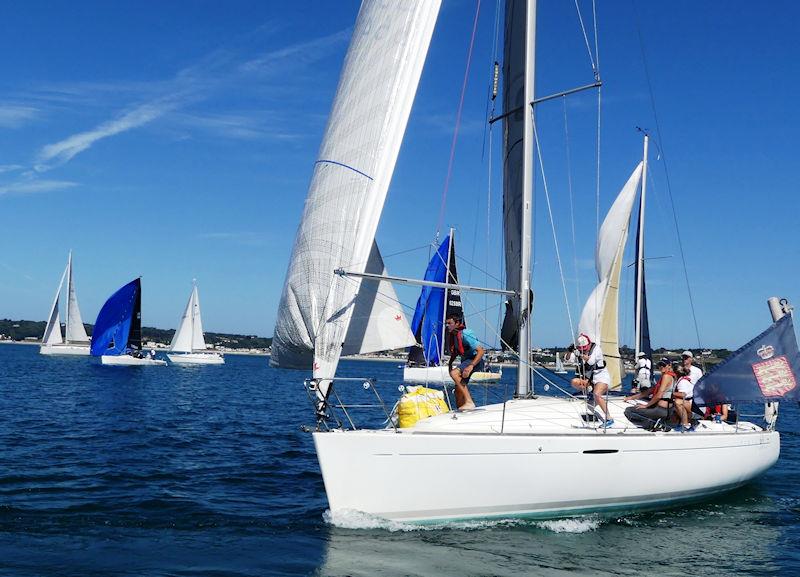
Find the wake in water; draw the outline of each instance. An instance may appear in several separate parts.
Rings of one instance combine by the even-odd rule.
[[[323,519],[326,523],[341,528],[348,529],[385,530],[391,532],[409,532],[451,530],[478,530],[507,527],[534,527],[555,533],[582,533],[597,530],[605,520],[597,516],[580,517],[540,521],[528,520],[520,518],[450,521],[445,520],[422,524],[417,524],[391,520],[355,510],[339,510],[335,512],[327,510],[323,513]]]

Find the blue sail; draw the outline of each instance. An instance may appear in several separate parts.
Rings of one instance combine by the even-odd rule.
[[[757,337],[735,352],[730,357],[710,371],[694,386],[694,401],[701,406],[735,402],[791,400],[800,398],[800,388],[797,383],[800,376],[800,353],[795,334],[791,315],[786,315]]]
[[[650,336],[646,293],[647,294],[645,278],[645,264],[643,261],[642,266],[642,276],[641,281],[642,285],[642,300],[640,334],[640,342],[638,343],[638,350],[645,353],[647,359],[652,359],[653,354]],[[637,228],[635,254],[638,255],[641,241],[642,230],[637,221]],[[638,293],[634,290],[634,319],[638,306]],[[638,286],[638,265],[635,269],[635,277],[634,286]],[[642,209],[641,204],[642,200],[640,196],[639,212],[641,213]]]
[[[138,315],[137,306],[140,302],[141,280],[137,278],[116,291],[105,303],[99,313],[94,326],[91,343],[91,356],[109,355],[114,356],[125,354],[131,332],[131,326],[136,324],[134,316]]]
[[[422,288],[411,324],[412,331],[421,346],[412,347],[409,353],[409,361],[414,364],[434,366],[441,362],[442,341],[445,306],[448,307],[448,314],[456,312],[463,317],[460,295],[457,290],[448,289],[446,299],[444,288],[426,286]],[[425,280],[436,282],[448,282],[448,259],[450,264],[449,283],[454,284],[458,283],[455,265],[455,251],[448,234],[429,263],[424,276]]]

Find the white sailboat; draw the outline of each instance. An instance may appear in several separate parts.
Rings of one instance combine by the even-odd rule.
[[[171,342],[170,351],[167,355],[171,362],[177,364],[193,364],[216,365],[224,364],[224,358],[220,353],[207,350],[203,332],[198,291],[197,286],[193,282],[193,288],[178,327]]]
[[[493,517],[555,517],[616,510],[661,507],[722,492],[743,485],[769,468],[778,458],[780,444],[773,413],[765,412],[767,424],[705,422],[696,433],[652,432],[634,426],[622,417],[625,401],[608,401],[616,422],[613,428],[599,429],[584,399],[532,396],[530,372],[521,361],[515,399],[503,403],[425,418],[408,428],[359,429],[348,416],[344,426],[332,413],[343,406],[338,396],[353,379],[335,379],[334,374],[365,278],[387,281],[388,276],[364,273],[369,251],[409,111],[392,108],[398,95],[411,104],[440,4],[429,0],[394,2],[365,0],[359,13],[288,272],[273,344],[273,365],[306,357],[314,375],[306,386],[316,402],[317,429],[313,436],[333,521],[341,511],[355,510],[393,520],[424,521]],[[505,197],[506,217],[506,265],[511,315],[503,327],[514,334],[521,360],[529,357],[533,126],[534,85],[536,1],[506,1],[504,88],[506,159]],[[764,356],[779,354],[775,386],[762,394],[774,400],[796,393],[800,358],[789,315],[781,320],[789,306],[772,307],[775,325],[734,355],[748,370],[757,344],[770,341],[780,330],[781,345],[758,348]],[[323,178],[326,172],[344,175],[362,187],[360,220],[342,225],[336,220],[350,217],[352,212],[337,206],[326,214],[332,221],[318,221],[326,196],[340,194],[346,183]],[[371,121],[376,110],[387,115],[376,120],[385,128],[363,139],[359,122],[345,123],[355,117]],[[354,274],[338,278],[329,271],[356,262]],[[685,471],[680,474],[642,475],[641,471]],[[298,259],[327,249],[326,259]],[[327,235],[347,228],[334,244]],[[301,275],[312,290],[300,294]],[[401,490],[397,487],[417,487],[424,482],[425,491]],[[608,252],[615,254],[619,246],[611,241]],[[391,139],[395,146],[385,147],[383,139]]]
[[[73,277],[72,262],[72,252],[70,251],[66,268],[63,273],[51,307],[39,352],[44,355],[67,355],[88,356],[90,352],[89,344],[90,340],[85,330],[79,309]],[[62,336],[59,309],[61,294],[65,279],[67,280],[67,287],[66,326],[65,335]]]
[[[567,374],[568,371],[565,368],[560,355],[557,351],[555,357],[555,361],[554,374]]]

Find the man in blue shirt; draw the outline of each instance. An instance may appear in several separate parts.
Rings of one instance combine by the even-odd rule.
[[[449,314],[446,319],[450,356],[448,367],[451,377],[455,384],[455,390],[456,404],[459,410],[467,410],[474,409],[475,405],[467,387],[469,379],[473,372],[483,370],[484,366],[483,358],[484,350],[472,331],[466,329],[461,317],[456,314]],[[461,361],[457,368],[453,366],[456,357],[460,357]]]

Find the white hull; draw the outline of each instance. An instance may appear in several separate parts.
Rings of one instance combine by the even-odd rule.
[[[214,365],[221,365],[225,363],[223,356],[218,353],[171,353],[166,355],[173,364],[191,364]]]
[[[403,382],[410,384],[452,384],[453,381],[449,374],[447,366],[421,367],[409,367],[405,366],[403,372]],[[476,372],[471,375],[469,382],[473,384],[480,383],[484,383],[499,382],[502,377],[502,371],[494,372]]]
[[[355,510],[390,519],[418,522],[474,518],[538,517],[549,518],[596,512],[662,507],[681,501],[696,499],[741,486],[768,469],[779,458],[779,434],[745,423],[738,427],[710,422],[694,433],[652,432],[634,428],[621,416],[623,403],[613,403],[618,427],[604,431],[581,421],[583,402],[544,398],[506,403],[504,434],[500,433],[503,404],[482,409],[433,417],[420,422],[413,428],[396,433],[394,429],[322,432],[313,433],[331,511],[335,517],[337,511]]]
[[[55,344],[57,345],[42,345],[39,352],[43,355],[59,355],[82,356],[86,356],[90,355],[90,349],[88,345],[84,346],[79,345]]]
[[[122,355],[116,356],[104,355],[100,357],[101,364],[115,366],[163,366],[168,365],[166,361],[160,359],[138,358],[128,355]]]

